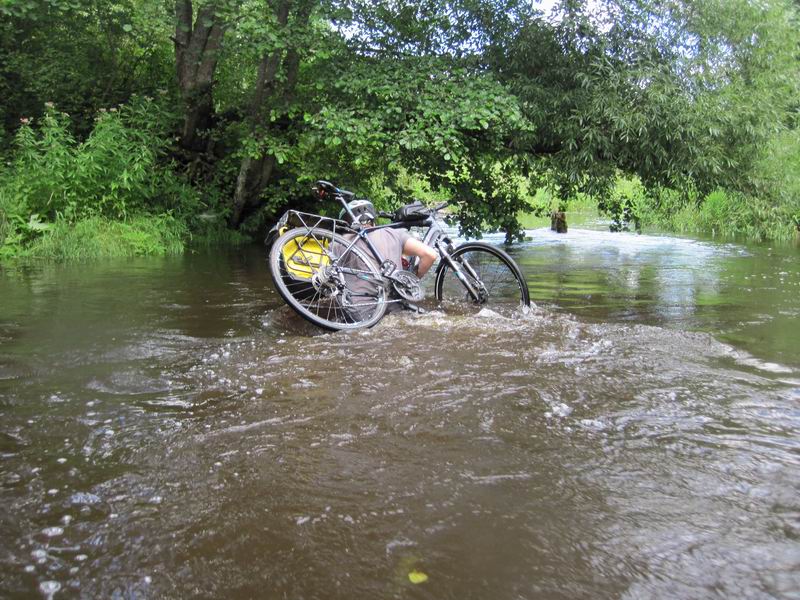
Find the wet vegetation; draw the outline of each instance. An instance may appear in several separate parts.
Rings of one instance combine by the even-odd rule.
[[[0,10],[0,260],[23,256],[66,259],[96,256],[176,253],[190,244],[240,241],[255,234],[285,207],[310,207],[309,184],[321,176],[391,206],[413,194],[460,199],[458,218],[465,233],[502,229],[510,240],[520,234],[519,216],[589,199],[620,229],[647,226],[764,239],[792,238],[800,225],[799,48],[798,6],[788,0],[660,3],[646,0],[563,0],[551,8],[515,0],[432,0],[422,3],[298,0],[113,1],[7,0]]]

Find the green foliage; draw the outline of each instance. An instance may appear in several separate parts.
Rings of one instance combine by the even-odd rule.
[[[177,254],[183,251],[188,232],[184,224],[169,215],[135,216],[126,222],[111,220],[100,216],[84,218],[72,223],[62,220],[57,221],[47,235],[38,238],[20,253],[21,257],[57,260],[83,260],[107,257],[127,257],[151,255]]]
[[[636,231],[640,231],[642,215],[647,201],[647,193],[641,182],[637,179],[628,179],[620,178],[612,189],[598,200],[598,208],[601,213],[611,217],[612,221],[610,228],[611,232],[628,231],[632,224]]]
[[[175,229],[163,215],[175,214],[182,220],[196,211],[199,201],[196,192],[171,171],[166,157],[169,141],[167,135],[174,117],[153,100],[135,98],[130,105],[98,113],[94,130],[84,142],[78,142],[70,132],[68,116],[49,106],[40,123],[24,122],[17,133],[14,159],[0,175],[0,245],[4,256],[26,253],[26,248],[42,243],[46,254],[58,254],[50,244],[93,239],[85,233],[89,223],[103,224],[97,240],[89,244],[103,255],[110,246],[105,241],[114,231],[120,235],[120,251],[124,254],[143,254],[174,249],[175,244],[166,237],[162,240],[143,225],[143,221],[152,218],[156,229],[171,232]],[[67,231],[74,223],[76,232],[68,235]],[[117,229],[110,225],[111,221],[119,222]]]
[[[645,226],[685,233],[700,233],[725,238],[739,237],[755,241],[775,240],[786,241],[793,239],[795,227],[793,209],[790,205],[775,205],[767,199],[718,189],[703,197],[695,194],[684,196],[672,190],[661,190],[658,194],[651,196],[641,212],[641,222]]]
[[[464,231],[475,236],[485,227],[517,231],[514,214],[524,205],[518,189],[518,165],[514,154],[506,149],[506,139],[527,128],[515,100],[491,77],[437,58],[415,58],[382,62],[369,59],[337,60],[334,70],[331,64],[312,81],[324,81],[332,88],[318,109],[304,115],[304,131],[298,136],[293,163],[299,167],[298,178],[310,178],[320,173],[347,186],[352,182],[365,182],[382,173],[384,185],[396,189],[398,202],[411,191],[403,188],[403,174],[412,171],[429,183],[432,194],[460,200],[459,218]]]
[[[71,221],[91,216],[102,216],[123,220],[134,213],[156,210],[184,210],[195,201],[193,191],[167,174],[163,162],[168,146],[167,132],[171,118],[150,99],[137,99],[131,105],[100,112],[95,127],[85,142],[78,143],[70,133],[68,116],[50,107],[37,128],[31,123],[24,123],[16,135],[17,152],[10,167],[0,180],[0,196],[3,206],[10,208],[12,213],[37,213],[50,220],[61,218]]]
[[[779,209],[788,219],[797,225],[797,221],[800,216],[800,129],[797,122],[794,127],[785,129],[773,138],[761,156],[756,166],[756,176],[754,186],[754,193]],[[776,225],[780,226],[785,223],[782,221]]]
[[[21,118],[40,117],[44,112],[44,102],[52,102],[71,115],[77,131],[83,136],[94,127],[93,119],[98,109],[128,102],[134,93],[156,95],[159,89],[169,89],[173,80],[170,6],[166,3],[143,0],[117,0],[110,2],[99,0],[4,0],[0,6],[0,112],[7,130],[15,130]]]
[[[521,141],[529,152],[540,158],[536,170],[551,173],[565,198],[578,189],[600,195],[612,185],[619,171],[638,176],[646,187],[696,188],[708,192],[719,186],[742,188],[748,184],[757,148],[773,135],[796,95],[796,79],[791,78],[798,35],[789,17],[795,12],[791,5],[780,1],[756,4],[745,0],[684,4],[678,3],[610,1],[601,4],[612,24],[597,15],[597,5],[587,2],[563,2],[561,22],[554,24],[531,18],[507,46],[492,49],[494,67],[522,101],[526,116],[534,125],[534,134]]]
[[[193,248],[208,248],[224,246],[239,246],[251,243],[253,242],[253,237],[241,231],[228,228],[224,221],[207,221],[192,228],[191,236],[186,245]]]
[[[800,216],[800,157],[797,122],[800,75],[796,53],[800,39],[796,4],[786,0],[724,0],[660,2],[653,0],[562,0],[553,19],[545,19],[535,4],[520,0],[433,0],[423,3],[293,1],[285,22],[266,0],[194,0],[194,15],[209,14],[208,22],[177,23],[174,3],[139,0],[4,0],[0,5],[0,154],[5,160],[0,176],[0,254],[14,255],[52,239],[70,240],[62,228],[84,223],[133,223],[136,219],[169,214],[195,239],[231,241],[223,226],[229,220],[246,235],[254,235],[287,206],[316,210],[336,210],[314,205],[308,191],[314,179],[325,178],[373,198],[387,209],[414,197],[455,200],[462,232],[477,236],[486,229],[505,230],[510,241],[519,233],[518,215],[566,208],[567,203],[595,198],[617,228],[653,224],[726,234],[783,235]],[[196,64],[211,71],[201,90],[177,83],[176,47],[186,50],[180,34],[209,29],[210,22],[225,25],[220,49]],[[192,93],[211,98],[209,114],[192,113]],[[183,144],[188,130],[198,133],[192,144]]]

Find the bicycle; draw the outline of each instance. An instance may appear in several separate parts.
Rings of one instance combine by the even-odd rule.
[[[471,241],[455,247],[437,219],[437,214],[450,204],[446,202],[433,207],[426,207],[417,200],[391,213],[381,212],[378,218],[390,218],[392,223],[362,227],[347,205],[356,195],[321,179],[313,189],[320,200],[331,198],[341,204],[351,222],[293,210],[285,212],[265,240],[269,249],[269,268],[275,287],[285,302],[308,321],[328,330],[345,330],[373,326],[383,318],[389,303],[399,302],[411,307],[425,296],[420,281],[414,272],[416,261],[405,267],[384,259],[369,238],[370,232],[384,228],[428,227],[422,241],[439,251],[440,261],[435,271],[434,290],[436,299],[445,304],[460,304],[478,308],[493,305],[530,306],[528,287],[517,264],[506,252],[485,242]]]

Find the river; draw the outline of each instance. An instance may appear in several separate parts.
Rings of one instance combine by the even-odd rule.
[[[428,302],[429,313],[392,315],[371,330],[327,335],[295,317],[272,290],[261,249],[70,265],[6,268],[0,279],[0,597],[110,598],[565,598],[799,598],[800,583],[800,250],[652,235],[616,234],[577,228],[562,236],[542,229],[512,250],[528,281],[535,308],[513,319],[489,312],[452,316]]]

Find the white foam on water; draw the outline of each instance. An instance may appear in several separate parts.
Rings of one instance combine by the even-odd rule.
[[[585,428],[596,431],[602,431],[606,429],[607,425],[603,421],[596,419],[580,419],[580,425]]]
[[[519,246],[548,246],[568,244],[572,248],[578,248],[597,253],[599,248],[608,247],[621,254],[634,254],[651,251],[691,252],[693,257],[707,257],[718,255],[742,254],[741,248],[731,244],[726,245],[716,244],[685,238],[642,234],[581,229],[571,229],[565,234],[559,234],[547,228],[524,231],[531,239]]]
[[[52,538],[62,536],[65,530],[61,527],[53,526],[55,527],[49,527],[42,530],[42,533],[46,536]]]
[[[60,590],[62,586],[58,581],[50,581],[40,582],[39,589],[48,599],[52,598],[54,594]]]
[[[766,372],[778,374],[790,374],[794,372],[794,370],[786,366],[771,362],[763,361],[754,357],[740,356],[735,360],[743,365],[755,368]]]
[[[478,476],[471,473],[462,473],[461,476],[466,479],[481,484],[492,484],[504,481],[515,480],[527,480],[531,478],[530,473],[521,472],[519,473],[495,474],[492,475]]]
[[[95,494],[82,492],[78,492],[73,494],[70,498],[71,504],[76,505],[92,505],[101,502],[101,498]]]
[[[568,417],[573,411],[573,408],[563,403],[556,403],[551,406],[551,410],[545,413],[545,416],[549,418],[554,416],[564,418]]]
[[[417,546],[417,543],[411,540],[403,538],[404,539],[398,539],[392,540],[386,544],[386,554],[389,555],[394,552],[395,549],[400,548],[404,548],[413,547]]]

